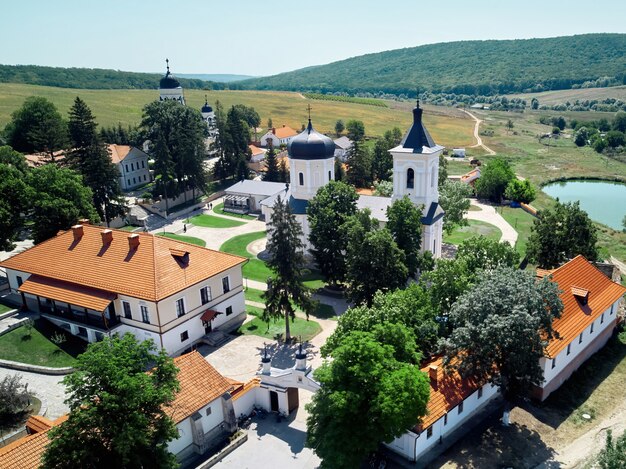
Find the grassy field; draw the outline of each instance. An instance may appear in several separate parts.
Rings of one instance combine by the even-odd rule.
[[[13,361],[49,367],[62,367],[73,366],[76,362],[75,357],[86,349],[86,343],[66,332],[67,341],[59,346],[49,340],[53,333],[59,331],[44,320],[36,320],[29,337],[24,327],[20,327],[0,336],[0,358]]]
[[[468,220],[469,224],[468,226],[458,227],[449,235],[444,233],[443,242],[450,244],[459,245],[464,241],[475,236],[484,236],[490,239],[500,240],[502,233],[497,227],[491,224],[476,220]]]
[[[244,225],[244,222],[217,217],[203,214],[204,215],[198,215],[189,219],[190,223],[196,226],[212,228],[230,228]]]
[[[219,100],[226,109],[237,103],[254,107],[261,117],[263,127],[271,117],[275,126],[286,125],[298,130],[306,123],[308,103],[312,108],[313,122],[317,130],[326,133],[334,132],[335,122],[339,119],[347,121],[355,118],[364,122],[367,135],[378,136],[395,126],[406,131],[412,120],[410,105],[390,103],[388,108],[345,102],[309,100],[298,93],[282,92],[185,90],[186,105],[199,109],[204,104],[205,94],[212,105]],[[137,124],[141,121],[142,109],[146,104],[158,98],[157,83],[154,90],[84,90],[2,83],[0,87],[0,128],[10,120],[10,114],[20,107],[26,97],[36,95],[46,97],[56,105],[65,116],[76,96],[80,96],[92,110],[100,125],[109,126],[120,123],[124,126]],[[471,145],[473,139],[473,121],[456,110],[426,105],[424,119],[432,136],[439,144],[450,147]]]
[[[517,250],[522,258],[525,256],[527,243],[535,218],[527,212],[519,208],[513,208],[506,206],[497,209],[505,219],[518,233],[518,239],[515,246]]]
[[[623,101],[626,100],[626,86],[618,86],[620,87],[596,88],[574,89],[567,90],[549,91],[538,93],[527,93],[510,95],[510,98],[521,98],[526,100],[529,105],[533,97],[539,100],[540,105],[551,105],[564,104],[568,101],[572,103],[578,100],[603,100],[609,98],[615,98]]]
[[[193,244],[203,247],[206,247],[206,242],[199,238],[189,236],[179,235],[174,233],[170,233],[166,232],[167,233],[160,233],[156,235],[168,238]]]
[[[224,211],[224,205],[225,204],[221,203],[213,207],[213,211],[218,214],[241,219],[252,220],[258,218],[256,217],[244,214],[238,214]]]
[[[285,324],[284,320],[270,320],[269,324],[261,319],[262,311],[259,307],[246,306],[247,313],[256,317],[253,320],[242,325],[238,331],[243,334],[250,335],[255,335],[269,339],[276,339],[284,335],[285,331]],[[318,322],[297,317],[294,322],[290,322],[290,332],[293,337],[300,336],[302,341],[307,341],[311,339],[321,332],[322,329]]]
[[[7,312],[15,308],[11,307],[10,307],[6,305],[0,303],[0,314]]]

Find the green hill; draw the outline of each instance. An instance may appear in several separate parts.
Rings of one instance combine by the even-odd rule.
[[[162,75],[153,73],[140,73],[103,69],[72,68],[50,67],[31,65],[0,65],[0,83],[15,83],[79,89],[157,89]],[[223,84],[210,82],[200,79],[179,78],[179,82],[186,89],[225,89]]]
[[[434,44],[359,56],[325,65],[310,67],[269,77],[247,80],[234,85],[249,89],[355,93],[360,92],[404,94],[415,96],[415,89],[462,94],[490,95],[507,93],[566,89],[605,77],[613,77],[612,84],[626,84],[626,34],[588,34],[582,35],[541,39],[469,41]]]

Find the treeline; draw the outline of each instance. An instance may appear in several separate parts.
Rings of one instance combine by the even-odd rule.
[[[233,87],[253,89],[273,89],[319,93],[345,92],[351,95],[362,92],[415,95],[417,84],[421,91],[487,96],[520,92],[537,92],[587,86],[599,79],[618,84],[626,84],[626,34],[590,34],[544,39],[469,41],[435,44],[365,55],[321,66],[311,67],[273,76],[248,80],[233,84]]]
[[[128,72],[115,70],[101,69],[75,68],[50,67],[31,65],[0,65],[0,83],[16,83],[80,89],[157,89],[162,75],[158,74]],[[187,89],[197,89],[218,90],[225,89],[225,84],[196,79],[177,78],[183,87]]]

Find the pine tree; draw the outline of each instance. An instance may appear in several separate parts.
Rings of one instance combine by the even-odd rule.
[[[106,145],[101,141],[97,132],[97,124],[91,111],[84,101],[77,96],[70,110],[68,127],[72,151],[68,155],[68,161],[73,169],[82,174],[85,184],[92,190],[94,206],[100,217],[108,224],[109,220],[124,213],[124,205],[121,190],[119,184],[119,173],[108,152]]]
[[[280,171],[277,160],[275,151],[273,147],[270,143],[268,151],[265,158],[266,162],[266,171],[263,177],[263,181],[275,182],[279,182],[280,175]],[[271,142],[269,139],[268,143]]]
[[[269,324],[270,319],[285,318],[285,338],[287,342],[291,339],[289,322],[295,320],[295,312],[294,305],[299,307],[307,314],[307,319],[313,307],[309,289],[303,284],[304,255],[303,251],[304,247],[302,240],[302,228],[291,212],[288,204],[279,196],[274,206],[271,221],[270,235],[267,248],[271,257],[267,264],[276,276],[267,280],[268,290],[262,295],[267,304],[263,314],[263,319]]]
[[[372,183],[372,168],[371,155],[368,149],[358,141],[354,141],[349,151],[347,160],[348,168],[347,178],[348,182],[358,188],[369,187]]]
[[[346,177],[344,166],[342,162],[339,158],[335,158],[335,181],[344,181]]]
[[[286,160],[283,158],[280,163],[279,166],[279,182],[283,182],[287,183],[290,179],[290,175],[289,170],[287,166]]]

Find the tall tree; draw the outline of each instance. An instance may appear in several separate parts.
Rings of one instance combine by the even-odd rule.
[[[442,153],[439,157],[438,183],[438,186],[440,190],[448,179],[448,173],[447,169],[448,163],[446,158]]]
[[[0,163],[0,250],[9,251],[14,248],[13,242],[17,237],[23,225],[22,213],[27,211],[28,197],[27,187],[24,181],[26,175],[14,167],[4,163]]]
[[[546,278],[537,283],[533,274],[507,267],[487,271],[477,284],[459,298],[452,308],[450,315],[454,328],[449,338],[442,341],[442,348],[445,353],[444,366],[457,370],[465,377],[472,377],[481,382],[489,382],[499,387],[507,404],[502,421],[508,425],[508,413],[510,406],[543,382],[543,375],[539,360],[545,355],[548,342],[556,336],[552,326],[552,321],[560,316],[563,308],[557,285]]]
[[[69,113],[69,121],[68,125],[71,149],[68,154],[68,161],[73,169],[82,174],[85,184],[92,190],[94,206],[99,215],[107,224],[113,218],[124,213],[124,201],[119,183],[119,172],[112,161],[106,145],[101,141],[97,132],[97,124],[91,111],[84,101],[77,96]]]
[[[475,188],[478,196],[482,198],[487,198],[495,202],[500,203],[509,182],[515,179],[515,174],[507,161],[500,158],[495,158],[487,163],[482,169],[480,178],[476,181]]]
[[[335,126],[335,130],[337,137],[340,137],[344,130],[345,130],[345,126],[343,120],[340,119],[336,121]]]
[[[374,146],[372,158],[372,172],[374,179],[381,181],[386,181],[392,178],[393,159],[389,151],[400,143],[402,135],[399,129],[396,126],[394,129],[386,131],[381,139],[377,140]]]
[[[144,107],[141,127],[147,138],[151,141],[154,146],[162,138],[161,144],[167,148],[167,152],[160,151],[155,155],[155,180],[160,181],[157,187],[157,191],[162,194],[166,191],[163,185],[168,180],[167,192],[170,198],[180,195],[190,189],[202,191],[206,189],[207,175],[204,166],[204,157],[206,152],[205,139],[208,132],[206,125],[199,111],[171,100],[169,101],[154,101]],[[158,160],[162,157],[166,158],[165,163]],[[156,150],[152,147],[151,152]]]
[[[12,167],[24,174],[28,171],[28,166],[27,161],[23,154],[14,150],[10,146],[6,145],[4,146],[0,146],[0,164],[4,164]]]
[[[279,195],[274,206],[270,224],[267,248],[270,258],[267,263],[275,275],[267,280],[268,288],[262,295],[266,303],[263,318],[269,324],[270,319],[285,319],[285,340],[290,342],[290,322],[295,319],[295,306],[299,306],[307,315],[314,309],[309,289],[303,284],[304,256],[304,246],[302,240],[303,235],[301,226],[291,212],[288,204]]]
[[[472,194],[472,190],[470,186],[463,182],[446,180],[443,185],[439,186],[439,203],[445,212],[443,229],[449,234],[458,226],[468,226],[468,221],[464,218],[470,207],[470,202],[469,198]]]
[[[405,256],[405,264],[409,275],[413,276],[417,273],[419,252],[421,245],[422,226],[421,222],[422,208],[415,206],[407,196],[396,200],[387,208],[387,216],[388,220],[386,227],[392,235],[399,249],[403,251]]]
[[[130,333],[123,336],[105,337],[103,341],[90,344],[86,352],[79,356],[76,371],[62,380],[69,396],[66,401],[70,408],[69,419],[49,432],[50,440],[43,457],[43,468],[76,467],[90,468],[133,467],[173,468],[178,466],[174,455],[168,452],[167,443],[178,437],[178,431],[167,407],[173,401],[179,386],[176,376],[178,370],[163,348],[158,351],[151,340],[140,342]],[[146,372],[149,366],[153,366],[150,372]]]
[[[354,142],[361,141],[365,135],[365,131],[364,122],[357,120],[349,120],[346,125],[347,132],[348,138]]]
[[[90,188],[85,185],[82,177],[77,173],[69,169],[61,169],[52,164],[30,170],[26,179],[28,197],[32,211],[34,243],[39,243],[56,235],[59,230],[67,230],[81,218],[86,218],[94,222],[99,222],[99,216],[93,205],[93,195]]]
[[[554,208],[540,211],[533,224],[527,246],[527,255],[531,261],[544,268],[554,268],[579,254],[592,261],[597,259],[597,230],[585,211],[580,208],[579,202],[561,203],[557,201]]]
[[[307,420],[307,443],[322,460],[321,468],[354,468],[360,466],[368,454],[376,450],[381,442],[390,442],[416,424],[421,416],[425,415],[429,392],[429,384],[425,373],[421,372],[417,366],[398,360],[394,346],[386,343],[389,337],[405,337],[399,342],[406,344],[411,333],[399,325],[378,325],[373,332],[354,331],[348,334],[332,352],[332,361],[327,361],[315,371],[315,377],[322,385],[306,408],[309,413]]]
[[[48,154],[54,162],[54,152],[65,148],[67,141],[67,127],[55,105],[44,97],[34,96],[26,98],[20,109],[13,112],[11,120],[5,129],[5,134],[8,144],[16,150],[25,153],[39,152]]]
[[[228,112],[223,122],[218,121],[218,128],[220,135],[218,141],[218,145],[220,156],[220,160],[216,166],[216,176],[220,178],[235,177],[239,179],[247,172],[242,165],[242,161],[245,162],[249,161],[249,150],[248,143],[250,139],[250,127],[246,119],[246,112],[239,107],[233,106]]]
[[[265,157],[266,171],[263,176],[263,181],[276,182],[280,182],[280,170],[278,162],[274,148],[269,139],[268,140],[269,147]]]
[[[309,239],[313,246],[312,253],[318,267],[329,282],[334,285],[344,281],[346,273],[345,253],[348,241],[347,235],[342,227],[348,218],[356,213],[356,203],[358,196],[353,187],[339,181],[332,181],[320,188],[307,207],[307,214],[310,227]]]
[[[358,141],[354,141],[348,152],[347,159],[348,170],[347,175],[347,181],[354,186],[358,188],[368,187],[372,185],[372,161],[371,154],[368,148]]]
[[[280,161],[279,168],[279,181],[277,182],[289,182],[290,178],[289,168],[287,167],[286,158],[284,158]]]
[[[335,168],[335,181],[344,181],[345,179],[345,171],[343,163],[338,157],[336,157],[334,166]]]

